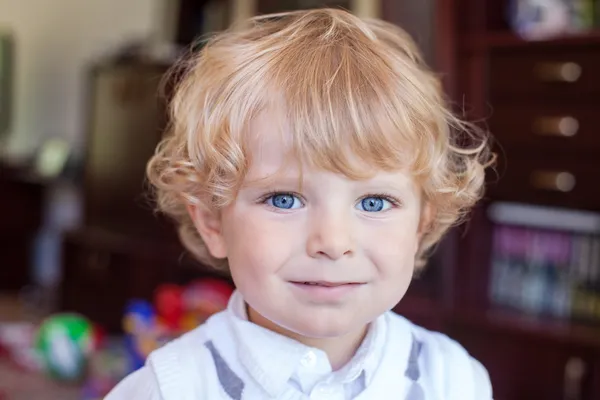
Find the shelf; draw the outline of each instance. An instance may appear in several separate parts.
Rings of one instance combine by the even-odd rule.
[[[474,51],[498,48],[528,47],[535,46],[577,45],[600,44],[600,28],[596,28],[592,30],[580,33],[560,36],[542,40],[526,40],[512,32],[506,32],[502,31],[496,32],[491,32],[481,35],[465,35],[462,41],[465,45],[466,50]]]
[[[471,327],[480,330],[492,330],[496,332],[504,332],[508,334],[533,336],[542,340],[548,340],[573,345],[589,347],[600,347],[600,326],[585,325],[580,323],[562,320],[554,320],[549,318],[530,316],[514,312],[498,310],[490,310],[486,312],[482,311],[462,312],[453,314],[450,318],[452,324]]]

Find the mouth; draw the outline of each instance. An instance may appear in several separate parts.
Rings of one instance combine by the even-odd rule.
[[[358,282],[343,282],[321,281],[291,281],[290,283],[295,293],[304,299],[308,299],[312,302],[315,301],[329,303],[336,303],[347,300],[359,290],[366,283]]]
[[[338,282],[318,281],[292,281],[291,283],[298,285],[316,286],[319,287],[332,288],[344,286],[354,286],[361,285],[364,283],[356,282]]]

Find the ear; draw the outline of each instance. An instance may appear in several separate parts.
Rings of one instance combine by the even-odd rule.
[[[432,204],[428,201],[424,201],[423,204],[419,224],[418,231],[417,233],[420,240],[424,234],[428,232],[432,224],[435,217],[436,211]]]
[[[199,206],[188,203],[187,208],[188,212],[197,230],[211,255],[215,258],[219,259],[223,259],[227,257],[227,252],[226,243],[223,236],[222,227],[221,216],[218,211],[208,210]]]

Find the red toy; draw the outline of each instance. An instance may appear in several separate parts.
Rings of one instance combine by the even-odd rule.
[[[168,330],[172,332],[178,332],[182,330],[182,325],[181,323],[184,313],[182,297],[183,290],[180,286],[172,284],[165,284],[158,287],[155,293],[155,306],[159,324],[163,326]]]
[[[183,301],[185,312],[183,325],[184,330],[190,330],[203,323],[212,315],[225,309],[232,294],[234,289],[228,282],[222,280],[210,278],[206,278],[192,282],[184,289],[183,296]]]

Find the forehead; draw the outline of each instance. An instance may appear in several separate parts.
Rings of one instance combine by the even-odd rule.
[[[278,117],[276,113],[264,112],[250,122],[247,133],[246,146],[249,158],[249,167],[245,179],[247,183],[255,183],[261,181],[267,184],[282,176],[300,179],[314,172],[331,172],[345,175],[353,180],[376,181],[383,183],[409,184],[414,181],[407,168],[400,166],[393,169],[383,170],[367,158],[362,158],[340,143],[339,152],[351,167],[345,170],[338,160],[330,159],[328,165],[324,160],[328,154],[318,155],[314,152],[307,154],[303,153],[302,144],[294,142],[292,128],[283,118]],[[357,177],[357,171],[361,171],[362,176]]]
[[[247,149],[250,160],[250,168],[254,170],[258,169],[267,172],[270,170],[277,170],[289,163],[290,158],[294,157],[290,128],[278,114],[273,113],[262,112],[256,118],[252,119],[248,128],[246,135]]]
[[[290,128],[284,123],[282,119],[262,112],[258,117],[252,120],[246,133],[245,144],[246,157],[248,161],[246,173],[243,182],[243,186],[264,187],[279,183],[284,178],[293,180],[298,187],[302,185],[300,176],[303,166],[294,153],[290,138]]]

